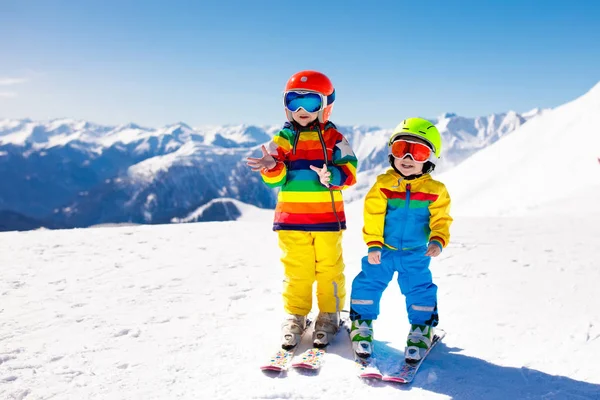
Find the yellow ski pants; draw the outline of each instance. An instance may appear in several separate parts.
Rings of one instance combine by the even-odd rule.
[[[315,279],[317,283],[316,295],[319,311],[331,313],[339,311],[344,307],[346,294],[343,257],[342,256],[342,232],[322,232],[290,231],[283,230],[278,231],[279,245],[283,252],[281,260],[283,264],[285,277],[283,291],[284,311],[290,314],[306,315],[311,311],[313,295],[312,290]]]

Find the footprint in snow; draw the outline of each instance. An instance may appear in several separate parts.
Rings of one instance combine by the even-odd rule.
[[[238,293],[229,297],[230,300],[238,300],[246,297],[246,294],[244,293]]]
[[[140,336],[141,332],[139,329],[123,329],[112,336],[114,337],[120,337],[128,335],[129,336],[134,337],[136,338]]]
[[[8,361],[16,359],[18,357],[11,355],[0,355],[0,365]]]

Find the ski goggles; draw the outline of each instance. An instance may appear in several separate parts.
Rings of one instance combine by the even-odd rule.
[[[401,159],[408,155],[417,163],[423,163],[429,160],[432,154],[431,148],[426,145],[422,143],[402,139],[393,142],[391,146],[391,151],[392,155],[396,158]]]
[[[312,113],[319,111],[323,108],[324,101],[323,100],[323,96],[319,93],[315,92],[301,91],[289,91],[284,93],[284,104],[287,109],[292,112],[296,112],[301,108],[307,112]]]

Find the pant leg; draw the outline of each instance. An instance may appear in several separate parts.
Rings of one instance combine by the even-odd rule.
[[[387,287],[392,278],[395,271],[392,250],[382,249],[381,264],[369,264],[367,256],[363,257],[362,262],[362,270],[354,279],[352,284],[351,301],[351,309],[350,318],[353,320],[362,319],[366,319],[370,320],[377,319],[380,309],[380,301],[383,292]]]
[[[317,288],[316,293],[319,310],[322,312],[334,313],[342,310],[344,306],[346,294],[344,270],[344,264],[342,254],[342,231],[338,232],[313,232],[311,233],[314,238],[314,243],[316,258],[316,274]]]
[[[403,251],[400,255],[400,265],[398,279],[401,291],[405,295],[407,312],[410,324],[437,326],[439,320],[437,308],[437,287],[432,281],[432,276],[429,266],[431,258],[424,256],[425,248],[408,251]]]
[[[278,231],[279,245],[283,253],[281,258],[284,268],[283,299],[285,312],[289,314],[307,315],[312,310],[312,289],[315,278],[315,251],[313,243],[313,238],[309,232],[297,231],[284,231]]]

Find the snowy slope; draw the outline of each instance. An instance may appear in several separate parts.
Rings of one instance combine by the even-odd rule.
[[[273,217],[273,211],[269,209],[264,209],[253,206],[231,198],[219,198],[212,200],[195,210],[184,218],[173,218],[172,222],[177,223],[200,222],[198,221],[214,220],[214,210],[212,214],[210,210],[218,207],[222,209],[222,213],[228,214],[225,220],[248,221],[264,221]],[[210,217],[206,214],[211,214]]]
[[[546,216],[538,219],[457,218],[451,244],[431,266],[438,285],[441,325],[449,334],[429,357],[412,386],[360,382],[354,375],[348,338],[342,333],[332,345],[322,371],[315,376],[291,370],[286,376],[274,377],[261,373],[258,367],[277,346],[281,309],[281,270],[275,233],[271,232],[271,221],[182,224],[0,234],[0,263],[3,267],[3,278],[0,282],[0,398],[5,399],[239,399],[470,399],[596,399],[600,393],[600,322],[597,283],[600,279],[594,244],[600,241],[597,226],[580,214],[567,217]],[[377,347],[383,366],[400,356],[408,327],[402,299],[394,282],[383,296],[381,315],[375,326]],[[349,229],[344,240],[348,287],[358,268],[366,249],[360,238],[360,214],[349,209]]]
[[[499,114],[494,114],[484,117],[469,118],[450,113],[446,113],[435,119],[431,119],[439,129],[443,141],[442,156],[436,167],[436,173],[442,173],[450,170],[475,153],[499,140],[527,122],[550,111],[535,109],[523,114],[519,114],[513,111]],[[348,190],[345,199],[349,201],[359,200],[365,195],[376,176],[389,167],[388,155],[389,151],[387,144],[394,129],[383,129],[358,126],[350,128],[340,128],[348,137],[359,160],[358,184]]]
[[[316,376],[296,371],[277,377],[261,373],[257,367],[276,347],[281,316],[281,270],[275,232],[271,231],[272,213],[229,200],[248,222],[199,223],[0,234],[0,263],[3,267],[0,314],[0,398],[15,399],[262,399],[400,399],[600,399],[600,322],[597,284],[600,280],[595,243],[600,242],[600,210],[593,204],[600,195],[599,186],[587,183],[597,165],[588,163],[595,143],[593,134],[584,137],[591,143],[580,158],[567,164],[584,170],[586,175],[569,174],[573,190],[567,199],[562,191],[512,178],[521,188],[516,202],[502,195],[505,183],[498,177],[517,160],[524,178],[543,178],[541,174],[529,176],[528,154],[514,149],[530,148],[539,135],[527,134],[529,123],[513,135],[521,141],[510,145],[511,136],[490,146],[481,177],[468,159],[460,179],[454,181],[451,172],[440,177],[451,189],[455,219],[450,246],[431,265],[438,288],[441,325],[449,334],[430,356],[412,385],[404,387],[391,384],[361,382],[354,375],[348,338],[342,334],[333,343],[322,371]],[[383,296],[380,316],[375,325],[377,351],[383,369],[400,356],[408,327],[403,299],[393,282]],[[597,108],[597,87],[587,95],[536,120],[549,138],[560,137],[551,127],[595,126],[591,116]],[[346,206],[349,229],[343,238],[348,289],[366,251],[361,236],[363,202],[357,201]],[[485,190],[485,208],[469,198],[473,182]],[[557,159],[553,140],[539,146],[540,158]],[[537,204],[525,216],[499,218],[494,215],[521,215],[523,205]],[[148,168],[170,167],[169,159],[157,158]],[[205,213],[207,207],[200,207],[185,218],[193,220]],[[506,142],[512,151],[495,153]],[[472,208],[482,216],[467,217]],[[560,170],[556,170],[557,179],[567,179]],[[211,206],[227,200],[213,200]]]
[[[442,158],[438,166],[439,171],[447,170],[458,164],[471,155],[494,142],[507,135],[531,119],[545,114],[549,110],[541,110],[535,109],[523,114],[519,114],[513,111],[505,113],[493,114],[483,117],[468,118],[451,113],[446,113],[437,118],[429,118],[437,126],[443,138]],[[360,162],[359,170],[366,171],[388,165],[387,158],[389,151],[387,143],[394,129],[382,129],[373,127],[356,126],[352,127],[339,127],[348,138]]]
[[[452,170],[440,175],[439,179],[446,183],[455,202],[454,212],[466,215],[521,215],[536,212],[548,203],[567,200],[574,208],[596,209],[599,196],[585,196],[584,193],[598,193],[600,189],[600,83],[579,98],[553,110],[547,112],[524,125],[505,138],[482,150]]]

